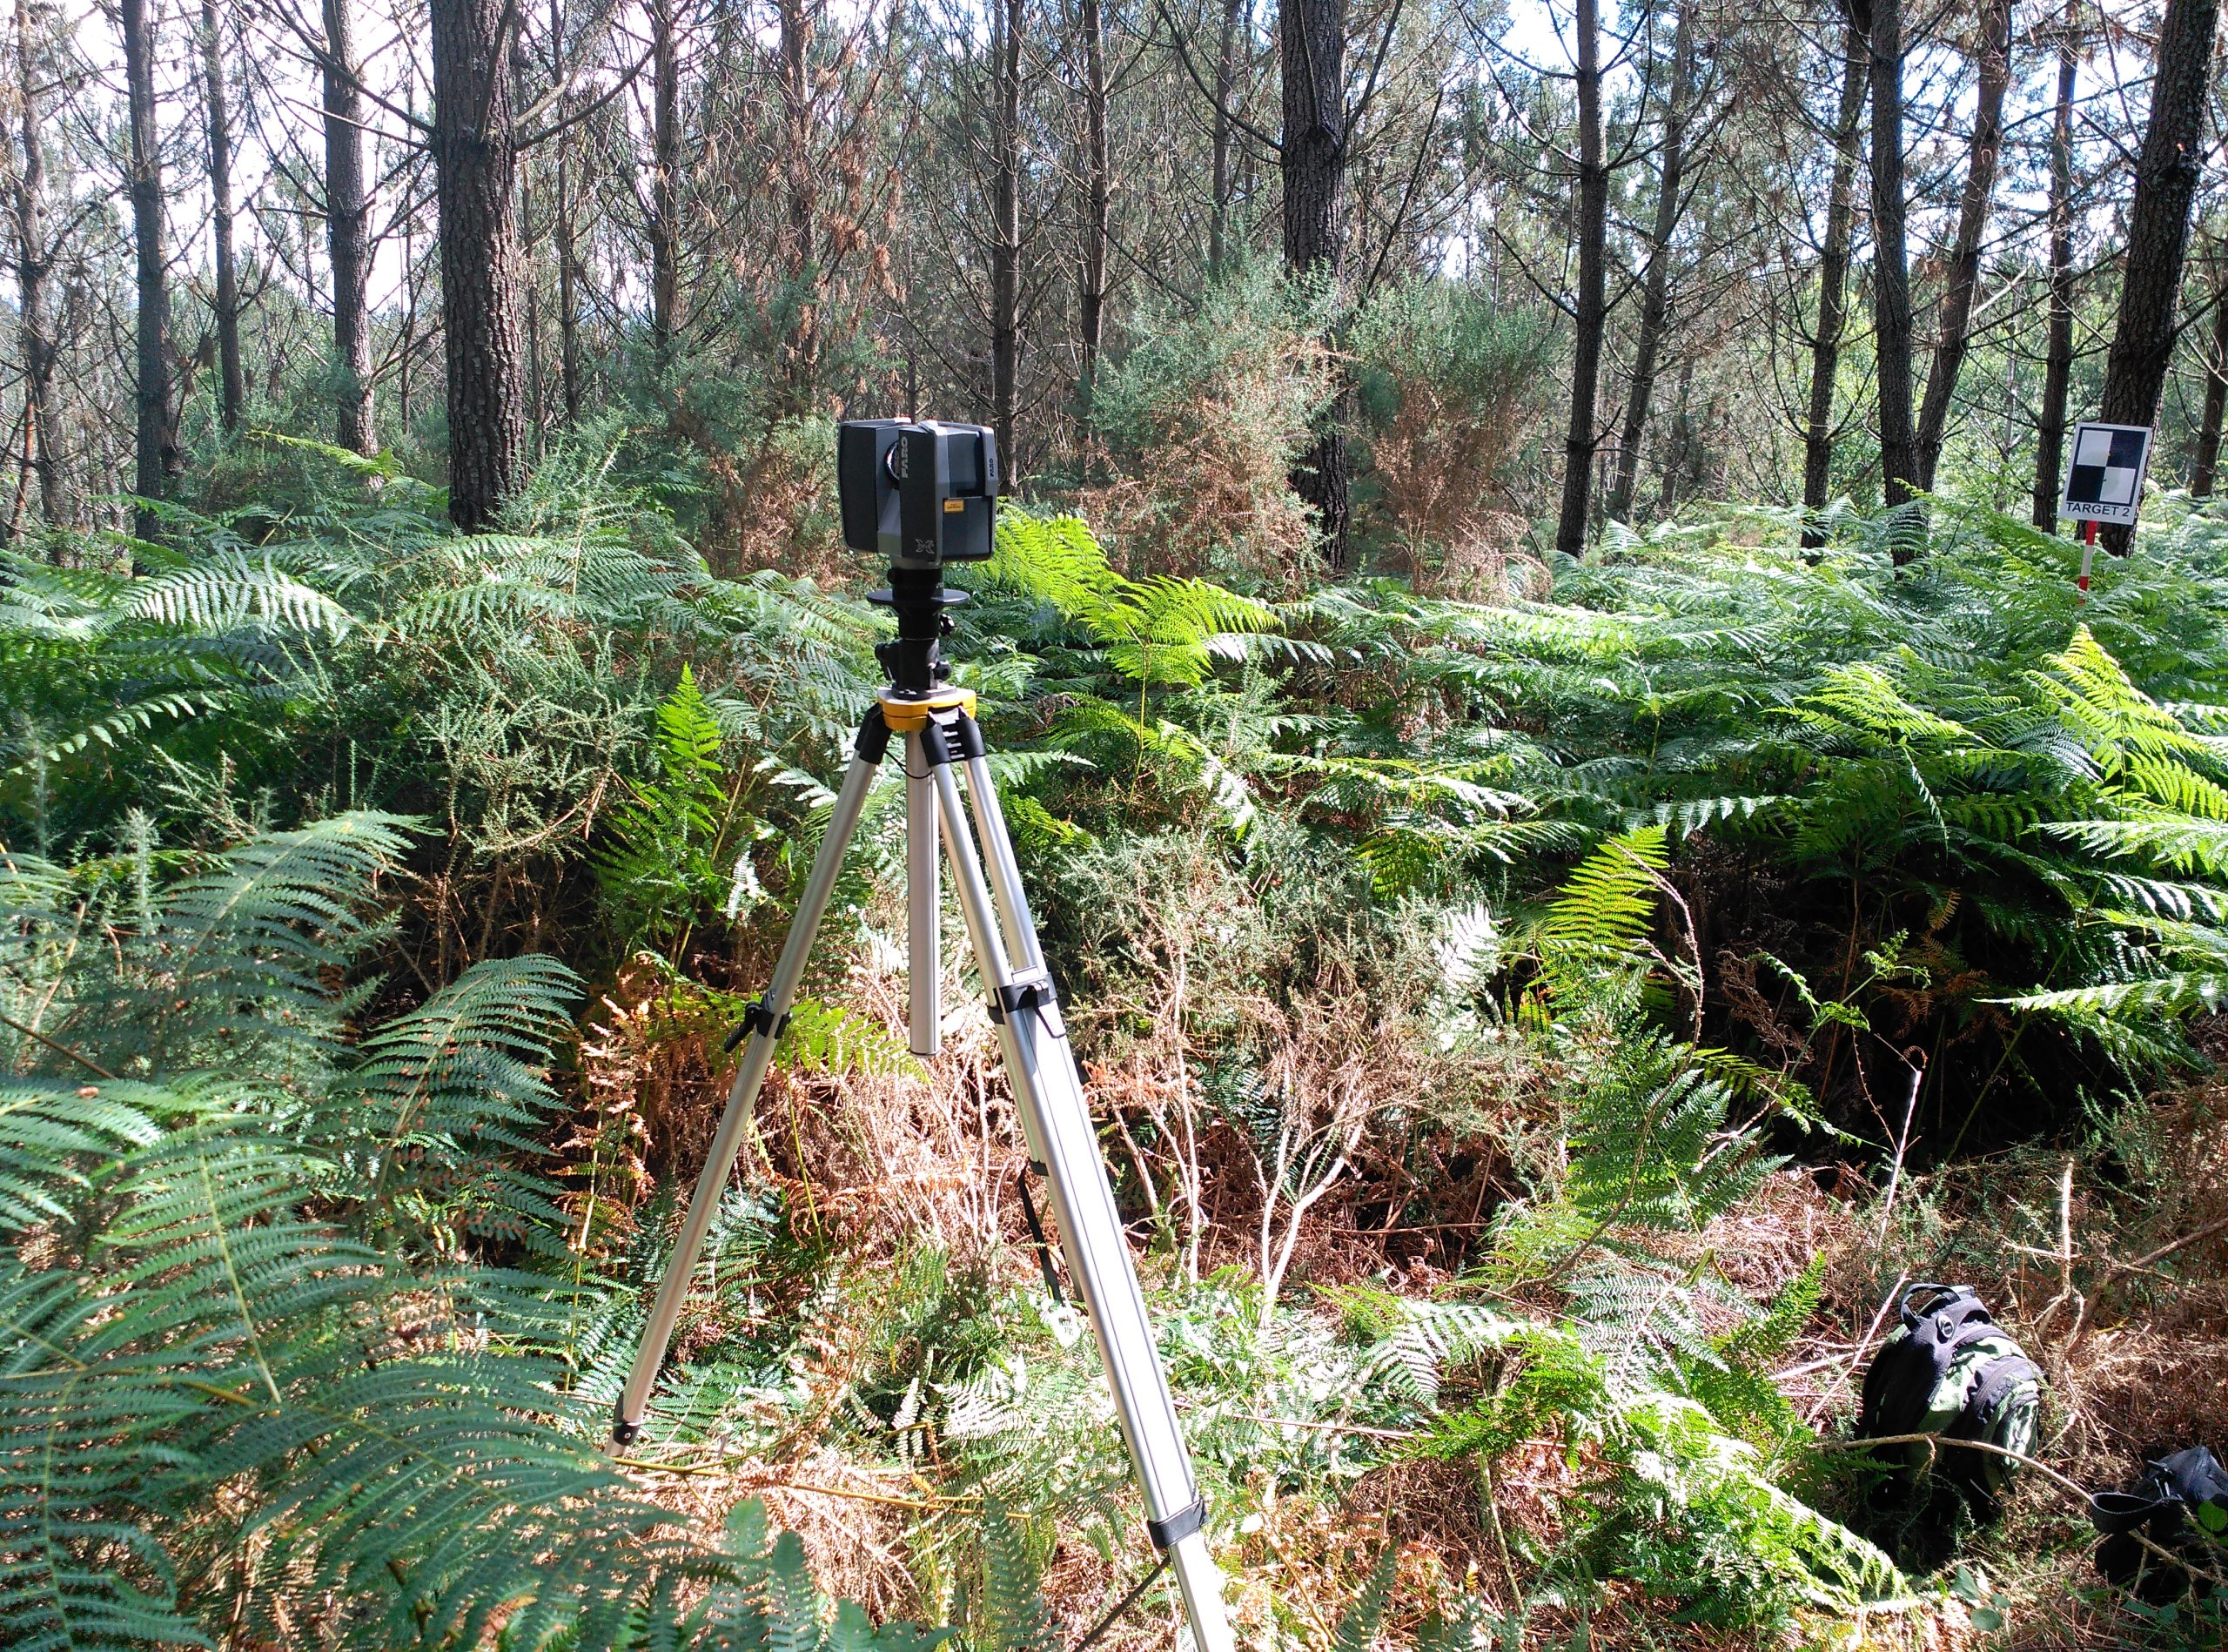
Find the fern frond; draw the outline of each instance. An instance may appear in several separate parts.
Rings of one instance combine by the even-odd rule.
[[[1653,956],[1646,939],[1654,915],[1659,876],[1668,863],[1664,829],[1645,825],[1610,838],[1580,863],[1551,906],[1538,937],[1541,966],[1555,997],[1573,1001],[1590,992],[1603,974],[1627,971]]]

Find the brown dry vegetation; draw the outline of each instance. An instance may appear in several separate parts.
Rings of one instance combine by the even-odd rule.
[[[2050,1375],[2045,1458],[2084,1486],[2118,1485],[2147,1450],[2228,1436],[2228,1086],[2203,1083],[2124,1110],[2073,1150],[2037,1146],[1903,1178],[1892,1209],[1849,1167],[1788,1167],[1692,1243],[1751,1299],[1764,1300],[1822,1257],[1826,1297],[1776,1377],[1802,1415],[1829,1436],[1848,1427],[1863,1364],[1892,1322],[1882,1304],[1900,1276],[1973,1283]],[[1020,1163],[987,1022],[970,1011],[952,1016],[944,1054],[919,1071],[878,1077],[789,1077],[769,1086],[758,1111],[759,1172],[787,1191],[790,1223],[816,1225],[862,1285],[817,1333],[811,1383],[822,1398],[766,1453],[691,1456],[688,1473],[643,1475],[659,1496],[708,1528],[743,1495],[764,1496],[777,1523],[800,1532],[823,1586],[886,1615],[937,1617],[951,1602],[921,1592],[981,1505],[948,1492],[933,1458],[905,1470],[848,1455],[822,1429],[864,1359],[877,1271],[924,1245],[1018,1286],[1036,1273],[1016,1192]],[[1588,1462],[1541,1437],[1488,1464],[1394,1461],[1365,1473],[1338,1498],[1265,1498],[1223,1555],[1241,1635],[1278,1618],[1324,1647],[1389,1542],[1399,1555],[1383,1635],[1398,1645],[1439,1602],[1465,1592],[1506,1609],[1566,1530],[1573,1499],[1587,1495]],[[1527,1080],[1500,1075],[1494,1130],[1423,1135],[1424,1153],[1398,1165],[1366,1152],[1303,1219],[1287,1281],[1288,1313],[1323,1312],[1302,1286],[1376,1277],[1417,1293],[1444,1282],[1518,1177],[1502,1144],[1521,1135]],[[2124,1644],[2127,1626],[2090,1575],[2084,1514],[2059,1487],[2029,1473],[1999,1528],[1970,1535],[1961,1555],[2008,1621],[2002,1636],[1977,1635],[1963,1602],[1944,1597],[1920,1612],[1764,1635],[1842,1646],[2081,1648]],[[1230,1125],[1198,1119],[1173,1027],[1132,1038],[1091,1070],[1110,1154],[1146,1232],[1142,1189],[1200,1181],[1198,1269],[1259,1265],[1258,1180]],[[701,1029],[644,1002],[611,1011],[584,1053],[589,1092],[669,1174],[693,1172],[727,1076],[707,1066]],[[1286,1025],[1274,1058],[1300,1083],[1362,1112],[1433,1081],[1410,1049],[1339,1041]],[[1071,1645],[1146,1568],[1151,1556],[1134,1530],[1111,1556],[1079,1531],[1060,1530],[1043,1558],[1045,1601]],[[1674,1604],[1618,1583],[1586,1625],[1600,1646],[1748,1646],[1759,1636],[1668,1623]],[[1450,1212],[1451,1237],[1364,1219],[1400,1204],[1392,1179]],[[1171,1644],[1167,1600],[1153,1596],[1104,1639],[1124,1649]],[[855,971],[848,991],[896,1026],[902,1010],[900,977]],[[1580,1627],[1567,1611],[1536,1609],[1526,1645],[1553,1645]],[[1193,1116],[1195,1169],[1139,1142],[1180,1143],[1179,1116]],[[1180,1241],[1147,1268],[1184,1271],[1191,1260]],[[647,1181],[611,1179],[605,1198],[638,1197]]]

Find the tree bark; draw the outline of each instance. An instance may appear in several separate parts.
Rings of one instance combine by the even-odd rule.
[[[678,192],[681,138],[679,117],[676,0],[651,0],[653,104],[651,214],[648,227],[651,261],[651,339],[654,359],[661,373],[669,366],[679,308]]]
[[[1287,268],[1297,276],[1323,272],[1336,279],[1343,254],[1346,147],[1345,95],[1346,10],[1343,0],[1291,0],[1280,7],[1279,22],[1284,131],[1281,159],[1284,255]]]
[[[361,106],[355,82],[359,62],[353,50],[350,0],[323,0],[325,40],[324,98],[326,171],[326,220],[333,289],[338,446],[367,455],[376,452],[366,301],[370,204],[365,183]]]
[[[515,156],[508,76],[500,52],[506,0],[430,0],[435,111],[433,137],[450,455],[450,516],[466,532],[484,530],[521,484],[525,447],[524,390],[519,319],[519,248],[514,215]]]
[[[2153,419],[2177,339],[2176,313],[2189,232],[2191,205],[2200,175],[2204,119],[2218,17],[2218,0],[2168,0],[2159,39],[2149,119],[2138,161],[2123,265],[2124,274],[2117,327],[2110,353],[2100,416],[2107,422],[2148,426]]]
[[[546,428],[539,285],[533,261],[522,252],[520,268],[523,307],[524,373],[528,465],[538,463],[543,453]],[[517,175],[515,214],[521,249],[536,246],[547,226],[536,223],[533,203],[533,172],[521,167]],[[513,108],[518,111],[530,106],[532,60],[521,30],[513,32],[510,44]]]
[[[161,500],[180,464],[168,391],[169,302],[165,276],[164,218],[153,70],[155,39],[148,0],[119,0],[126,77],[131,143],[129,184],[137,266],[135,491],[143,500]],[[144,505],[135,511],[135,534],[151,540],[158,527],[157,514]]]
[[[1343,259],[1348,144],[1345,61],[1347,39],[1346,0],[1280,0],[1278,28],[1282,78],[1283,245],[1287,271],[1337,288]],[[1348,559],[1350,520],[1348,458],[1342,420],[1344,393],[1334,401],[1312,448],[1292,479],[1296,493],[1315,510],[1325,558],[1333,571],[1343,570]]]
[[[1605,512],[1611,520],[1628,520],[1638,479],[1641,441],[1649,414],[1659,356],[1668,322],[1671,243],[1677,228],[1692,87],[1693,0],[1683,0],[1678,10],[1672,50],[1671,84],[1666,105],[1660,160],[1660,185],[1648,241],[1649,252],[1634,362],[1614,479]]]
[[[1111,190],[1108,114],[1109,91],[1104,53],[1102,0],[1082,0],[1081,18],[1084,52],[1084,191],[1078,285],[1079,405],[1086,419],[1090,413],[1102,347],[1108,284],[1108,251],[1111,232]]]
[[[993,420],[1006,480],[1017,480],[1021,469],[1016,438],[1021,341],[1020,314],[1020,111],[1022,38],[1026,24],[1025,0],[1000,0],[993,34],[994,81],[992,212],[990,290]]]
[[[1829,501],[1834,448],[1834,400],[1841,346],[1847,319],[1847,285],[1854,218],[1854,185],[1859,151],[1858,125],[1865,100],[1869,66],[1869,41],[1853,23],[1845,36],[1845,59],[1835,128],[1835,162],[1829,188],[1825,238],[1821,255],[1819,315],[1812,343],[1811,376],[1806,429],[1802,546],[1815,549],[1826,544],[1827,534],[1819,519]]]
[[[1917,481],[1912,406],[1913,349],[1907,245],[1907,205],[1903,132],[1903,36],[1899,0],[1849,0],[1850,17],[1868,37],[1871,111],[1870,175],[1874,239],[1873,299],[1883,501],[1892,507],[1910,499]],[[1917,552],[1899,543],[1896,559],[1907,562]]]
[[[1228,265],[1229,216],[1233,190],[1233,128],[1228,112],[1235,91],[1236,56],[1241,16],[1246,0],[1225,0],[1215,80],[1215,104],[1210,118],[1213,176],[1207,272],[1211,279],[1224,273]]]
[[[53,434],[52,390],[57,352],[50,326],[47,284],[53,259],[46,241],[44,190],[45,165],[38,98],[39,57],[32,30],[29,0],[16,0],[15,16],[22,153],[14,192],[19,333],[22,340],[24,377],[26,460],[38,481],[42,520],[53,527],[68,518]]]
[[[780,0],[777,8],[784,134],[787,222],[782,254],[793,322],[783,368],[788,411],[802,413],[815,402],[823,339],[820,248],[815,232],[818,203],[814,138],[815,97],[809,64],[813,18],[802,0]]]
[[[2039,416],[2031,520],[2037,528],[2056,531],[2070,379],[2073,353],[2072,122],[2077,77],[2078,0],[2069,0],[2058,37],[2058,77],[2050,153],[2049,314],[2044,386]]]
[[[1606,327],[1606,242],[1609,176],[1604,149],[1597,0],[1576,0],[1574,15],[1576,37],[1575,85],[1580,151],[1577,200],[1578,280],[1574,299],[1574,357],[1564,474],[1555,548],[1574,557],[1583,552],[1587,535],[1591,474],[1600,430],[1597,411],[1600,366]]]
[[[554,218],[558,259],[560,360],[565,422],[569,426],[578,424],[580,409],[580,391],[578,329],[577,253],[572,180],[570,133],[562,131],[556,138]],[[562,18],[560,0],[550,0],[549,18],[553,74],[561,71]]]
[[[578,424],[580,413],[580,381],[578,324],[577,259],[568,152],[561,147],[557,157],[555,218],[558,260],[560,360],[564,418],[567,427]]]
[[[218,351],[220,419],[226,432],[236,432],[241,418],[245,393],[239,334],[239,306],[235,256],[232,169],[232,136],[219,11],[216,0],[202,0],[207,132],[215,263],[215,292],[212,317]]]
[[[1967,176],[1961,197],[1959,217],[1916,438],[1916,481],[1921,489],[1932,491],[1956,382],[1970,341],[1970,317],[1977,287],[1982,245],[2003,139],[2002,111],[2010,76],[2011,0],[1986,0],[1982,10],[1978,86]]]
[[[2205,391],[2200,426],[2188,490],[2193,497],[2209,497],[2214,490],[2225,416],[2228,414],[2228,273],[2225,273],[2215,285],[2212,334],[2206,360]]]

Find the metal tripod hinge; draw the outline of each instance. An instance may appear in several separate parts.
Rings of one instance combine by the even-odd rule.
[[[613,1419],[613,1440],[624,1446],[639,1436],[652,1389],[799,983],[850,839],[893,735],[902,739],[906,762],[911,1048],[924,1054],[937,1050],[937,849],[940,845],[982,980],[1032,1164],[1042,1166],[1070,1275],[1091,1323],[1145,1507],[1147,1534],[1174,1571],[1198,1652],[1231,1652],[1233,1643],[1222,1599],[1223,1575],[1205,1545],[1205,1514],[1054,988],[1030,915],[969,691],[941,686],[922,694],[884,691],[866,720],[764,996],[753,1005],[741,1064]],[[963,805],[956,769],[966,772]]]

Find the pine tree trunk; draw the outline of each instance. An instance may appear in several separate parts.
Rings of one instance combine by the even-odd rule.
[[[1284,132],[1281,158],[1284,254],[1287,268],[1297,276],[1322,272],[1335,279],[1343,254],[1346,147],[1345,95],[1346,14],[1343,0],[1291,0],[1278,12]]]
[[[1681,0],[1674,29],[1671,84],[1666,106],[1660,161],[1660,183],[1648,243],[1649,253],[1632,373],[1614,482],[1606,509],[1610,520],[1629,520],[1639,473],[1641,441],[1650,409],[1659,356],[1668,322],[1671,242],[1677,227],[1691,94],[1693,0]]]
[[[1578,278],[1574,306],[1574,357],[1564,474],[1555,548],[1569,555],[1581,554],[1586,542],[1592,467],[1599,438],[1597,411],[1600,366],[1606,327],[1606,241],[1609,178],[1603,138],[1597,0],[1576,0],[1574,11],[1576,38],[1575,85],[1580,152],[1577,203]]]
[[[450,455],[450,515],[467,533],[485,529],[522,483],[525,447],[524,388],[520,330],[519,273],[520,259],[514,215],[515,158],[508,76],[499,55],[506,0],[430,0],[435,113],[433,137]]]
[[[2123,264],[2124,285],[2099,416],[2106,422],[2144,426],[2152,423],[2177,339],[2176,315],[2189,232],[2191,207],[2201,171],[2205,110],[2218,17],[2218,0],[2168,0],[2160,34],[2147,128],[2139,156]],[[2130,539],[2130,529],[2112,525],[2100,535],[2108,550],[2123,554]]]
[[[577,424],[581,412],[578,327],[577,253],[569,133],[560,133],[556,140],[554,222],[558,265],[560,358],[565,422],[568,427]],[[560,0],[550,0],[549,24],[552,43],[561,43],[563,37]],[[553,44],[553,55],[560,50],[560,44]]]
[[[1345,234],[1346,174],[1348,159],[1345,62],[1348,25],[1345,0],[1280,0],[1278,26],[1282,79],[1283,240],[1285,265],[1291,273],[1326,282],[1335,288],[1340,278]],[[1325,559],[1334,572],[1345,568],[1349,547],[1349,464],[1341,419],[1346,398],[1336,398],[1312,447],[1292,478],[1295,492],[1315,510]]]
[[[1016,439],[1020,353],[1020,111],[1022,41],[1026,23],[1025,0],[1000,0],[993,37],[995,91],[990,327],[991,348],[993,421],[1007,482],[1017,480],[1022,470]]]
[[[1870,176],[1874,240],[1873,302],[1883,500],[1891,507],[1910,498],[1916,477],[1912,406],[1913,348],[1907,249],[1907,206],[1903,131],[1903,41],[1900,0],[1850,0],[1850,16],[1868,37],[1871,108]],[[1897,561],[1908,561],[1916,552],[1898,544]]]
[[[795,321],[787,351],[784,373],[789,410],[802,413],[816,400],[822,339],[820,269],[815,225],[818,207],[813,143],[814,94],[809,61],[814,20],[802,0],[780,0],[777,8],[786,160],[785,185],[787,219],[782,257]]]
[[[1235,92],[1237,50],[1241,12],[1246,0],[1225,0],[1215,78],[1215,104],[1211,112],[1212,192],[1207,272],[1211,279],[1220,276],[1229,265],[1229,218],[1233,190],[1233,126],[1227,112]]]
[[[678,54],[674,11],[676,0],[651,0],[653,133],[650,221],[648,227],[651,262],[651,339],[653,356],[661,373],[670,362],[679,307],[678,189],[681,140],[678,97]]]
[[[1079,403],[1085,418],[1089,416],[1103,343],[1104,310],[1108,288],[1108,249],[1111,232],[1111,190],[1108,119],[1109,92],[1104,53],[1102,0],[1082,0],[1081,18],[1084,51],[1084,193],[1078,286]]]
[[[245,394],[239,332],[239,304],[235,257],[232,168],[232,136],[219,12],[216,0],[202,0],[210,186],[215,256],[213,320],[218,345],[220,418],[226,432],[237,432],[242,413]]]
[[[1844,37],[1845,60],[1835,128],[1835,163],[1829,187],[1826,232],[1821,257],[1819,314],[1812,345],[1811,376],[1805,437],[1802,547],[1815,549],[1825,545],[1827,535],[1818,519],[1829,502],[1834,449],[1834,401],[1841,345],[1847,319],[1847,285],[1854,218],[1855,178],[1859,152],[1859,122],[1865,100],[1869,66],[1869,41],[1853,23]]]
[[[366,311],[370,212],[364,173],[362,114],[354,77],[359,63],[353,49],[350,0],[323,0],[326,61],[324,79],[328,243],[333,284],[338,446],[363,454],[376,453],[369,334]]]
[[[2057,521],[2070,378],[2073,354],[2072,123],[2077,77],[2077,0],[2066,0],[2066,10],[2058,38],[2058,77],[2050,154],[2049,312],[2044,386],[2039,415],[2031,520],[2037,528],[2055,532]]]
[[[153,68],[155,40],[149,0],[119,0],[125,67],[130,130],[130,188],[137,270],[135,491],[145,500],[161,500],[180,464],[168,386],[168,295],[165,277],[164,218]],[[155,513],[143,506],[135,512],[135,534],[142,539],[152,539],[158,521]]]
[[[1955,388],[1970,340],[1970,318],[1977,285],[1982,245],[2003,139],[2002,111],[2010,74],[2011,0],[1986,0],[1982,11],[1979,69],[1976,112],[1967,174],[1941,308],[1936,342],[1929,366],[1916,433],[1916,481],[1922,489],[1932,491]]]
[[[50,324],[47,284],[51,267],[44,218],[44,157],[37,92],[40,80],[37,49],[33,37],[29,0],[16,0],[15,17],[22,158],[16,172],[14,196],[19,332],[23,359],[27,461],[37,480],[42,518],[51,527],[68,519],[54,440],[52,389],[57,354]]]
[[[522,253],[520,265],[525,359],[526,413],[529,464],[538,463],[543,453],[546,426],[539,285],[533,260]],[[547,226],[537,222],[534,212],[532,170],[520,166],[516,175],[516,217],[521,249],[537,246]],[[529,78],[533,64],[522,34],[514,33],[510,43],[513,110],[523,110],[532,104]]]
[[[568,156],[560,149],[556,165],[556,223],[559,289],[560,365],[565,421],[567,426],[577,425],[580,413],[580,388],[576,252]]]
[[[2225,274],[2215,287],[2212,332],[2206,361],[2205,395],[2189,486],[2191,495],[2200,498],[2211,496],[2216,480],[2225,415],[2228,415],[2228,274]]]

